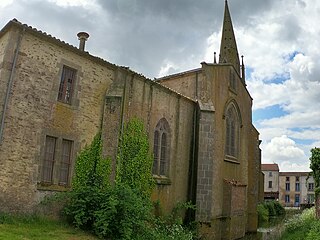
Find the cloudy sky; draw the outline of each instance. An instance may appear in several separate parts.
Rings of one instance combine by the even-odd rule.
[[[261,134],[263,154],[263,163],[278,163],[281,171],[309,171],[309,163],[310,149],[320,144],[320,1],[308,0],[228,0],[238,45],[239,54],[245,56],[248,88],[254,100],[253,111],[253,122]],[[20,21],[52,35],[73,45],[79,45],[75,34],[80,31],[88,31],[90,36],[85,49],[92,54],[99,56],[113,63],[124,66],[128,66],[133,70],[146,76],[152,78],[200,67],[202,61],[213,62],[213,51],[219,52],[224,4],[224,0],[21,0],[0,0],[0,26],[4,26],[9,20],[16,18]]]

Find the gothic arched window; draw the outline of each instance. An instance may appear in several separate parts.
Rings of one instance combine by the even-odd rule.
[[[231,103],[228,107],[225,115],[226,125],[226,135],[225,152],[226,156],[236,158],[238,157],[239,145],[239,130],[240,126],[239,119],[235,106]]]
[[[153,174],[162,176],[166,176],[168,175],[169,163],[169,141],[170,143],[169,134],[169,125],[166,119],[162,118],[158,123],[156,126],[154,134],[154,144],[153,149],[154,153]]]

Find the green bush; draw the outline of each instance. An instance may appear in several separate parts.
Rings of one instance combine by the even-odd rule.
[[[125,127],[120,143],[117,166],[116,180],[114,185],[109,184],[110,164],[110,160],[104,159],[101,154],[102,145],[100,132],[95,137],[91,145],[82,150],[77,159],[75,170],[75,176],[73,180],[73,189],[68,195],[68,199],[64,212],[68,219],[77,227],[91,231],[100,237],[106,239],[121,239],[146,240],[150,239],[161,240],[169,239],[184,240],[192,239],[193,233],[182,226],[181,208],[191,208],[191,203],[178,204],[171,215],[164,218],[160,217],[156,218],[152,213],[153,207],[150,197],[154,182],[152,175],[152,167],[153,161],[149,151],[149,142],[141,121],[137,119],[132,119]]]
[[[275,201],[273,202],[275,211],[277,216],[283,215],[285,214],[285,210],[283,206],[277,201]]]
[[[266,208],[264,204],[258,204],[257,209],[258,214],[258,218],[260,222],[267,221],[268,221],[269,217],[269,213],[267,208]]]
[[[311,227],[312,222],[315,220],[315,208],[311,208],[303,211],[300,215],[296,215],[287,221],[285,225],[286,229],[286,231],[292,232],[300,228],[304,228],[302,229],[307,230]]]
[[[68,221],[75,225],[76,227],[87,230],[92,230],[95,219],[95,212],[100,209],[102,204],[105,199],[105,191],[101,190],[96,186],[84,186],[82,187],[78,187],[75,191],[70,192],[69,196],[69,200],[66,205],[64,209],[64,213],[66,216]]]
[[[312,224],[310,230],[307,235],[306,240],[320,240],[320,221],[315,220]]]
[[[152,222],[152,208],[151,201],[147,199],[136,190],[122,184],[116,184],[102,204],[99,210],[95,211],[95,222],[93,227],[94,231],[98,236],[103,237],[113,236],[114,239],[137,239],[146,232],[148,231],[148,222]]]
[[[257,210],[258,214],[259,221],[268,221],[269,217],[285,215],[285,210],[281,204],[279,202],[275,201],[265,201],[265,202],[258,204]]]
[[[320,225],[319,224],[315,217],[315,209],[314,207],[310,209],[306,209],[300,214],[296,214],[285,223],[285,229],[282,235],[281,239],[286,240],[293,240],[308,239],[306,240],[320,239],[319,236]]]

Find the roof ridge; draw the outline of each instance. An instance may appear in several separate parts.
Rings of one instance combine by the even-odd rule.
[[[0,31],[0,33],[2,32],[8,27],[12,24],[17,25],[28,30],[32,31],[32,32],[51,39],[57,42],[58,43],[63,45],[71,49],[77,53],[77,54],[92,58],[96,60],[112,66],[112,67],[116,67],[120,68],[125,69],[144,78],[148,81],[150,81],[161,86],[161,87],[165,88],[174,93],[181,96],[194,102],[194,100],[158,82],[149,78],[142,74],[134,71],[128,67],[116,65],[116,64],[111,63],[104,59],[98,56],[91,55],[88,51],[83,51],[79,49],[79,48],[68,43],[47,33],[29,25],[21,22],[15,18],[14,18],[8,22]]]

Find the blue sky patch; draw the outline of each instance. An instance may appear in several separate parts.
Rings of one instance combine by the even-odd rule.
[[[274,77],[270,80],[266,81],[269,83],[279,84],[283,84],[286,81],[290,79],[290,75],[289,72],[282,75],[279,75]]]
[[[288,54],[285,58],[285,60],[286,58],[288,62],[292,62],[294,58],[296,55],[302,53],[298,51],[294,51],[294,52]]]
[[[309,139],[300,139],[291,137],[292,140],[295,141],[296,144],[301,145],[310,145],[314,142],[316,141]]]
[[[258,109],[253,111],[252,116],[253,122],[257,122],[262,120],[275,118],[283,116],[287,114],[288,113],[284,111],[279,104],[275,104],[277,105],[270,106],[263,109]]]

